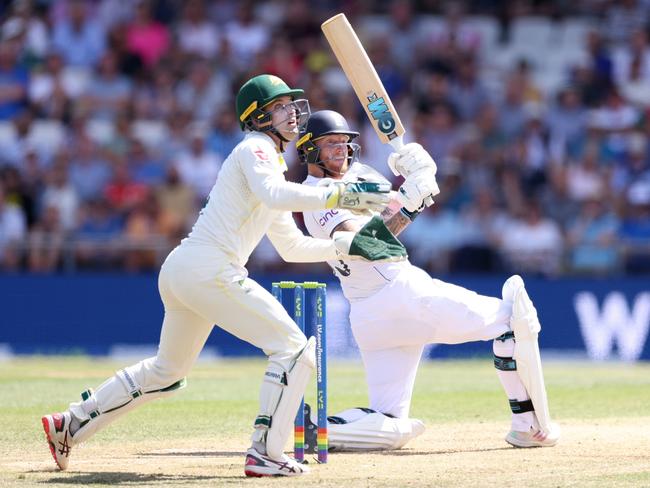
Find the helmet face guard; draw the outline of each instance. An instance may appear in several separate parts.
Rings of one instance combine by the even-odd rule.
[[[352,140],[359,136],[358,132],[350,130],[347,122],[343,116],[336,112],[328,110],[323,110],[312,114],[302,135],[296,144],[299,160],[304,164],[315,164],[319,166],[324,170],[327,175],[333,173],[324,166],[327,161],[322,160],[321,155],[321,149],[316,143],[316,141],[328,135],[347,135],[349,138],[348,142],[344,143],[347,147],[347,162],[349,167],[358,160],[359,156],[360,148],[359,144],[353,143]]]
[[[309,102],[305,99],[298,99],[290,102],[270,111],[265,111],[261,108],[255,107],[245,119],[243,125],[251,130],[264,132],[265,131],[278,130],[278,126],[280,126],[289,120],[292,116],[296,117],[297,133],[304,131],[310,115],[310,111]],[[274,126],[272,120],[273,114],[282,111],[286,112],[286,118],[283,119]],[[268,105],[272,104],[273,100]]]
[[[326,174],[334,173],[326,167],[327,160],[322,159],[321,154],[321,148],[315,143],[325,135],[316,139],[306,138],[312,134],[308,133],[301,138],[296,144],[298,151],[300,161],[304,164],[314,164],[319,166],[324,170]],[[347,155],[346,156],[348,167],[359,160],[360,146],[359,144],[351,142],[346,142],[344,143],[335,143],[334,146],[345,146]]]

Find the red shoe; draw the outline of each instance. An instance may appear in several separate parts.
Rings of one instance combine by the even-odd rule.
[[[67,412],[42,416],[42,422],[51,453],[57,465],[61,470],[65,470],[68,466],[71,447],[72,436],[69,431],[71,418],[71,413]]]

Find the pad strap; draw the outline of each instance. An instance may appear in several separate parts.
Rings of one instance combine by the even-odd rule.
[[[512,339],[514,340],[515,338],[514,332],[512,331],[508,331],[503,334],[495,338],[494,340],[498,340],[504,342],[507,340]]]
[[[524,401],[518,401],[513,399],[509,399],[510,408],[513,414],[519,414],[534,411],[534,407],[532,402],[533,401],[529,399]]]
[[[494,354],[494,365],[496,369],[503,371],[517,371],[516,362],[512,357],[501,357]]]

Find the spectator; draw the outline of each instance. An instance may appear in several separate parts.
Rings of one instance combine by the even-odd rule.
[[[112,164],[113,174],[111,179],[104,189],[104,197],[112,208],[119,216],[124,217],[134,208],[146,199],[150,190],[145,184],[134,181],[128,166],[127,160],[123,157],[115,156]]]
[[[627,199],[619,234],[625,256],[625,271],[631,274],[650,273],[650,175],[644,179],[640,179],[632,184],[629,188],[626,195]]]
[[[234,113],[228,109],[218,110],[215,115],[212,129],[207,139],[207,144],[210,150],[216,154],[222,159],[228,156],[234,147],[239,143],[242,138],[242,134],[240,130]]]
[[[27,234],[26,220],[23,210],[17,205],[6,200],[4,188],[0,181],[0,269],[5,270],[16,270],[20,264],[22,251],[21,246]]]
[[[206,16],[205,7],[203,0],[190,0],[185,3],[183,10],[183,17],[178,26],[177,33],[179,45],[184,52],[202,57],[208,59],[212,59],[217,56],[221,47],[221,40],[214,23],[210,22]]]
[[[17,50],[18,46],[15,41],[2,41],[0,44],[0,121],[10,121],[27,108],[27,96],[29,84],[29,72],[17,62]]]
[[[530,272],[545,275],[554,275],[560,272],[563,249],[563,239],[559,225],[543,215],[539,203],[532,201],[526,205],[522,218],[516,218],[503,228],[500,241],[500,249],[505,260],[512,272]]]
[[[130,272],[153,270],[160,265],[158,257],[160,250],[166,251],[166,244],[161,236],[157,225],[159,209],[154,195],[149,194],[147,198],[136,205],[127,216],[121,241],[124,249],[124,268]]]
[[[205,121],[211,120],[217,110],[228,105],[226,103],[230,96],[230,88],[226,80],[222,74],[215,74],[205,62],[196,61],[190,69],[188,77],[182,80],[177,87],[178,109],[191,113],[196,118]]]
[[[207,197],[215,182],[221,165],[221,161],[218,156],[207,148],[205,142],[205,129],[195,126],[190,128],[187,136],[190,141],[190,146],[189,151],[180,154],[174,164],[180,176],[181,180],[192,188],[200,201],[203,201]]]
[[[48,273],[59,270],[63,267],[64,261],[64,257],[66,233],[61,224],[58,207],[48,206],[43,211],[41,217],[31,229],[29,233],[29,238],[28,269],[32,272]]]
[[[132,85],[129,79],[118,73],[115,54],[109,51],[102,56],[97,73],[90,82],[82,99],[82,103],[90,118],[98,118],[114,121],[118,115],[126,109],[132,90]]]
[[[68,162],[61,157],[59,157],[48,171],[47,183],[43,193],[41,205],[43,209],[50,207],[55,207],[58,211],[59,216],[62,228],[67,232],[71,231],[76,228],[80,202],[79,197],[73,185],[71,184],[68,173]]]
[[[567,233],[567,243],[570,248],[570,267],[574,272],[607,275],[615,271],[619,264],[617,235],[619,224],[617,217],[605,207],[606,195],[602,193],[592,195],[582,203],[580,213],[577,219],[570,224]]]
[[[137,3],[134,20],[128,26],[126,34],[127,46],[128,50],[132,53],[138,55],[145,65],[149,67],[154,67],[170,47],[170,34],[167,27],[153,19],[151,11],[151,5],[148,0],[143,0]]]
[[[159,211],[158,227],[163,235],[169,239],[171,245],[177,243],[187,233],[189,226],[194,222],[189,220],[196,214],[196,207],[195,194],[192,188],[186,184],[182,182],[178,170],[173,166],[168,167],[165,181],[155,189],[155,194]]]
[[[108,161],[99,153],[97,148],[93,142],[86,137],[81,137],[78,142],[76,149],[71,159],[70,170],[70,181],[82,202],[86,202],[96,198],[100,194],[110,178],[111,172]]]
[[[52,44],[55,50],[61,54],[67,65],[90,68],[94,66],[103,54],[105,49],[105,33],[102,26],[87,14],[87,3],[82,0],[71,0],[67,3],[68,9],[67,15],[63,18],[54,20]]]
[[[75,234],[75,261],[78,267],[85,269],[105,269],[117,266],[120,260],[120,255],[118,247],[122,231],[122,225],[119,216],[112,212],[110,204],[100,197],[88,202],[83,209],[79,226]]]
[[[231,53],[230,64],[241,68],[249,67],[252,63],[257,55],[267,48],[270,37],[270,33],[268,27],[254,18],[253,2],[249,0],[244,0],[239,3],[239,7],[237,19],[230,22],[226,25],[225,34]]]
[[[128,154],[128,163],[133,180],[137,183],[141,183],[149,187],[155,186],[163,182],[165,176],[166,170],[165,166],[162,161],[152,155],[152,153],[141,141],[134,139],[130,146],[130,150]]]

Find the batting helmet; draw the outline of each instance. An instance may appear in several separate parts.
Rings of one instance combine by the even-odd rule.
[[[353,139],[359,136],[359,133],[350,129],[347,121],[340,113],[330,110],[323,110],[311,114],[304,131],[296,144],[299,158],[302,163],[318,164],[322,165],[320,158],[320,150],[314,142],[318,139],[327,135],[334,134],[342,134],[347,135],[351,138],[348,143],[349,163],[354,162],[360,147],[356,144],[349,144]]]

